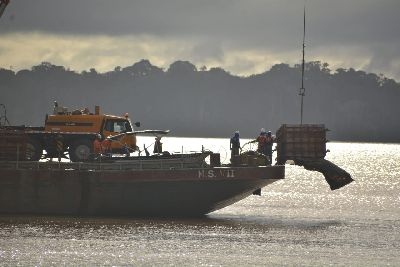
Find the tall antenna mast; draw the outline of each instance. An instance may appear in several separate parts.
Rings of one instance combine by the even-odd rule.
[[[305,61],[305,22],[305,7],[304,5],[304,9],[303,28],[303,37],[302,56],[302,74],[301,87],[299,93],[299,94],[301,97],[301,119],[300,123],[303,124],[303,105],[305,93],[304,82]]]

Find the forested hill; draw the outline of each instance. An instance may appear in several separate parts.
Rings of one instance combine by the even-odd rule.
[[[142,125],[141,129],[171,129],[172,136],[218,137],[230,137],[235,130],[239,130],[242,137],[255,137],[263,127],[274,132],[284,123],[300,123],[300,98],[298,93],[301,81],[301,66],[290,66],[286,64],[275,65],[265,73],[244,77],[234,76],[220,68],[212,68],[208,70],[204,67],[198,70],[194,65],[186,61],[178,61],[171,64],[168,70],[163,70],[144,59],[128,67],[116,67],[114,71],[99,74],[95,69],[79,73],[45,62],[28,70],[13,71],[0,68],[0,103],[6,104],[8,120],[15,125],[43,125],[46,113],[51,113],[54,99],[73,110],[88,107],[93,111],[95,105],[100,105],[103,112],[110,114],[123,114],[128,112],[134,121],[141,121]],[[330,140],[400,142],[400,84],[381,75],[371,74],[351,69],[338,69],[332,72],[326,63],[310,62],[306,64],[305,78],[304,123],[323,123],[331,130],[328,135]]]

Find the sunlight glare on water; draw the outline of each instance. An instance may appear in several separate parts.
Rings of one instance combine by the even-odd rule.
[[[355,181],[339,190],[331,191],[322,174],[308,171],[293,165],[286,165],[286,178],[263,189],[262,196],[251,196],[233,205],[210,214],[204,218],[190,219],[117,218],[101,218],[0,216],[0,265],[12,266],[19,265],[139,265],[241,266],[246,265],[255,266],[278,265],[301,266],[320,266],[324,265],[357,266],[398,265],[400,261],[400,184],[400,145],[394,144],[333,143],[327,143],[329,151],[327,158],[350,173]],[[164,151],[177,152],[201,151],[202,147],[221,153],[222,161],[229,162],[229,139],[176,138],[167,136],[162,139]],[[154,137],[139,138],[139,147],[153,143]]]

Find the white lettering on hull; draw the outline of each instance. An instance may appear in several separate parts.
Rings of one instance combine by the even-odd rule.
[[[235,178],[235,170],[231,169],[220,169],[219,171],[217,170],[212,169],[208,170],[209,171],[203,169],[198,171],[198,178]]]

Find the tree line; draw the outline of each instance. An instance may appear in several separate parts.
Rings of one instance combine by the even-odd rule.
[[[275,132],[281,124],[296,124],[300,122],[300,98],[298,94],[301,80],[301,65],[276,64],[263,73],[242,77],[233,75],[221,68],[199,68],[187,61],[176,61],[165,70],[152,64],[147,60],[142,60],[127,67],[117,67],[112,71],[100,73],[93,68],[88,71],[78,72],[46,62],[33,67],[15,72],[4,68],[0,68],[0,103],[6,104],[8,120],[14,125],[26,125],[39,126],[44,124],[45,115],[51,113],[54,100],[71,110],[87,107],[93,111],[95,105],[100,105],[103,113],[121,115],[129,112],[132,121],[141,121],[143,129],[169,129],[174,136],[217,137],[229,137],[235,130],[239,130],[242,137],[256,137],[261,127]],[[305,74],[304,123],[323,123],[331,130],[328,135],[330,140],[351,141],[400,142],[400,124],[399,115],[400,84],[384,76],[353,69],[354,68],[330,70],[328,64],[315,61],[305,63]]]

